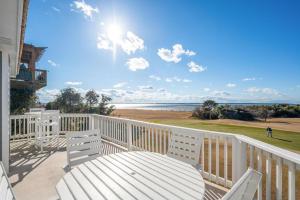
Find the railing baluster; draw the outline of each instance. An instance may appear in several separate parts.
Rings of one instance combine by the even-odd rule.
[[[216,136],[216,183],[220,182],[219,181],[219,138],[220,137]]]
[[[151,151],[150,138],[150,127],[148,124],[147,128],[148,138],[148,146],[147,150],[150,151]]]
[[[205,167],[204,158],[205,144],[205,138],[203,137],[202,145],[201,149],[202,147],[201,154],[201,164],[202,172],[204,175]]]
[[[271,162],[272,164],[271,155],[268,153],[267,152],[266,159],[266,200],[270,200],[271,198],[271,172],[272,166]]]
[[[156,137],[155,142],[156,152],[159,152],[158,147],[158,128],[155,128],[155,139]]]
[[[262,154],[260,149],[258,149],[256,150],[257,154],[257,170],[260,172],[262,172],[262,157],[261,153]],[[257,191],[257,198],[258,200],[262,200],[262,181],[260,181]]]
[[[154,152],[155,151],[154,148],[154,129],[152,128],[150,128],[151,132],[151,136],[152,140],[151,138],[151,144],[152,146],[151,151]]]
[[[158,153],[162,153],[162,131],[160,128],[159,131],[160,135],[159,133],[160,146],[159,144],[160,148],[160,152]]]
[[[288,161],[288,200],[295,200],[295,191],[296,193],[295,186],[295,174],[296,176],[295,171],[296,167],[294,163]]]
[[[164,154],[168,153],[166,151],[166,144],[167,146],[166,141],[167,135],[166,137],[167,133],[167,130],[166,129],[164,130],[163,139],[164,151],[163,155]]]
[[[276,160],[276,200],[281,200],[282,198],[282,159],[278,157]]]
[[[211,145],[212,147],[211,142],[211,136],[209,136],[208,139],[208,160],[209,158],[208,163],[208,167],[209,179],[211,182],[211,175],[212,171],[211,166],[212,158],[211,160],[212,156],[212,152],[210,151],[212,151],[211,147],[212,149]]]
[[[250,164],[249,164],[251,168],[254,168],[254,164],[253,155],[254,151],[253,153],[253,147],[251,144],[249,148],[250,160]]]
[[[224,179],[225,183],[224,186],[227,187],[228,173],[228,167],[227,169],[228,162],[228,158],[227,139],[228,138],[224,137]]]

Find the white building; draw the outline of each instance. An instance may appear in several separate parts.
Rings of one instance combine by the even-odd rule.
[[[17,73],[19,60],[23,42],[26,20],[28,4],[28,0],[1,0],[0,3],[0,63],[1,69],[0,74],[1,78],[0,85],[1,90],[0,107],[0,160],[3,161],[6,170],[8,170],[9,164],[9,110],[10,106],[9,105],[10,77],[15,77]]]

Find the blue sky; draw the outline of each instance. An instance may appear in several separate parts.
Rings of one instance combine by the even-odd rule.
[[[49,70],[48,79],[48,86],[38,91],[41,102],[46,102],[53,99],[60,89],[67,87],[73,87],[83,94],[89,89],[93,89],[100,93],[110,95],[115,103],[152,102],[201,102],[206,99],[214,99],[219,102],[279,102],[300,103],[300,11],[300,3],[295,1],[183,1],[165,0],[161,1],[123,0],[116,1],[102,0],[69,1],[53,0],[43,0],[39,1],[31,1],[26,29],[25,42],[48,47],[47,51],[38,63],[38,67]]]

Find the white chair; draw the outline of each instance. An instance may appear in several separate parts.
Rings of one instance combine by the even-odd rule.
[[[67,155],[68,167],[70,170],[72,166],[91,160],[96,158],[102,155],[102,146],[101,137],[99,131],[100,130],[91,130],[89,131],[84,131],[69,133],[67,133]]]
[[[40,118],[37,119],[36,126],[35,145],[40,147],[42,152],[43,151],[43,147],[47,146],[50,144],[54,145],[53,144],[54,141],[58,146],[59,130],[59,110],[53,110],[51,111],[45,111],[41,112]]]
[[[223,196],[222,200],[252,200],[256,192],[258,185],[259,184],[261,180],[262,174],[250,168],[244,174],[233,186],[228,193],[225,194],[225,196]]]
[[[169,145],[167,155],[171,157],[187,163],[192,165],[198,169],[200,169],[199,159],[201,147],[203,140],[203,136],[202,136],[198,133],[196,131],[183,129],[181,128],[172,128],[172,132],[169,141]]]
[[[13,192],[12,188],[9,182],[7,175],[3,166],[2,162],[0,160],[0,200],[15,200],[15,196]]]

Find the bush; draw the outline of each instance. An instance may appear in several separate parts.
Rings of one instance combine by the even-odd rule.
[[[197,108],[193,111],[192,116],[197,118],[206,120],[207,119],[218,119],[219,117],[219,113],[216,111],[208,111],[201,107],[200,107],[198,108]]]
[[[251,121],[255,120],[255,116],[250,112],[247,110],[240,108],[235,109],[229,108],[224,109],[220,110],[220,116],[218,117],[225,119],[234,119],[238,120]]]

